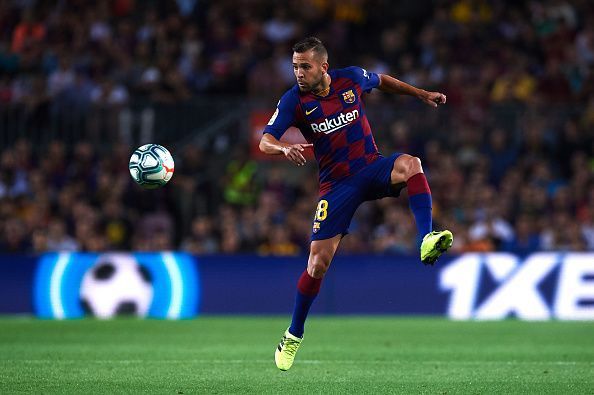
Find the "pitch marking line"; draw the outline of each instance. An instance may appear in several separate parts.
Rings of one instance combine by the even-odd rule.
[[[137,364],[156,363],[160,364],[165,363],[225,364],[238,364],[261,363],[269,364],[274,362],[273,358],[256,360],[244,359],[221,360],[219,359],[190,359],[160,360],[125,359],[95,360],[57,359],[22,359],[0,360],[0,363],[75,363],[106,364]],[[400,361],[388,360],[384,361],[380,360],[298,360],[297,362],[303,364],[322,364],[326,363],[337,364],[406,364],[411,363],[427,365],[438,365],[442,364],[453,365],[453,364],[462,365],[493,364],[502,365],[563,365],[594,365],[594,361],[459,361]]]

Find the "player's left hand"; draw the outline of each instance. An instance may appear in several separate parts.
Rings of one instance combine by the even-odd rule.
[[[433,107],[438,107],[438,105],[445,104],[446,102],[446,96],[443,94],[439,92],[425,92],[425,93],[421,98],[422,101],[429,105]]]

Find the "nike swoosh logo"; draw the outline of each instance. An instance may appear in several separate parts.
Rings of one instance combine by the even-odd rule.
[[[319,107],[317,105],[316,107],[308,111],[306,109],[306,115],[309,115],[313,112]]]

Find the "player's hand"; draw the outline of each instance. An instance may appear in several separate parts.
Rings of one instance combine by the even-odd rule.
[[[446,102],[446,97],[444,94],[437,92],[425,92],[425,93],[422,97],[421,95],[421,100],[427,104],[433,107],[438,107],[438,105],[445,104]]]
[[[286,158],[290,160],[299,166],[305,165],[306,161],[305,157],[303,156],[302,152],[307,148],[313,147],[313,144],[295,144],[283,148],[283,152]]]

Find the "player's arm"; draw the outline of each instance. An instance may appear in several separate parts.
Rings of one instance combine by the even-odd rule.
[[[439,92],[431,92],[421,89],[415,87],[386,74],[379,74],[379,82],[378,89],[384,92],[412,96],[418,98],[430,106],[437,107],[438,105],[446,103],[446,96]]]
[[[295,124],[295,113],[298,106],[298,98],[289,90],[281,99],[278,104],[276,110],[264,130],[259,146],[260,150],[264,153],[269,154],[284,154],[286,158],[299,165],[304,165],[306,161],[302,153],[306,148],[314,146],[311,144],[290,144],[279,141],[287,129]]]
[[[272,135],[268,133],[264,133],[260,142],[259,147],[262,152],[268,154],[284,154],[286,158],[299,165],[305,165],[306,160],[302,153],[306,148],[314,146],[311,144],[290,144],[282,142]]]

